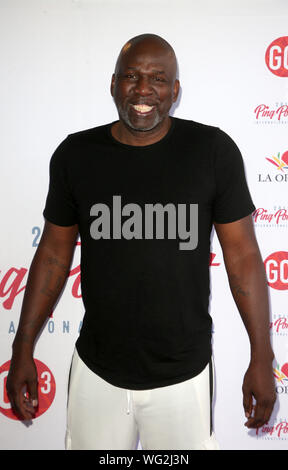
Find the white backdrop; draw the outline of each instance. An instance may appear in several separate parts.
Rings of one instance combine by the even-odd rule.
[[[0,269],[0,449],[64,449],[68,373],[74,344],[79,332],[83,311],[79,281],[79,246],[75,254],[72,272],[61,300],[44,328],[35,350],[35,358],[39,361],[41,409],[38,417],[28,426],[13,418],[4,388],[11,352],[11,348],[18,322],[28,270],[43,227],[42,212],[48,187],[48,168],[51,154],[67,134],[115,120],[118,116],[108,89],[115,62],[121,47],[130,37],[147,32],[157,33],[167,39],[175,49],[179,64],[179,75],[182,88],[180,99],[173,112],[176,116],[218,126],[231,135],[242,151],[249,185],[258,213],[254,216],[256,232],[267,271],[271,304],[271,334],[276,358],[274,363],[277,404],[269,423],[257,432],[247,430],[242,405],[242,380],[249,361],[249,345],[247,335],[230,293],[218,239],[213,237],[211,314],[214,322],[213,340],[216,377],[214,412],[215,431],[222,449],[286,449],[288,442],[288,315],[287,300],[288,278],[288,247],[287,243],[288,211],[287,191],[288,179],[287,139],[288,121],[288,57],[287,2],[279,0],[249,2],[140,0],[0,0],[1,114],[1,165],[0,182],[2,225],[0,235],[1,250]],[[272,42],[283,37],[270,57],[270,68],[266,65],[265,54]],[[269,160],[279,157],[280,169]],[[277,76],[280,66],[285,76]]]

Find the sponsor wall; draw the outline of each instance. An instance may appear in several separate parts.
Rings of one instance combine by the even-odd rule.
[[[288,442],[288,247],[287,243],[288,215],[287,189],[288,185],[288,53],[287,8],[283,2],[235,2],[232,6],[227,2],[200,2],[180,1],[175,5],[166,1],[129,1],[67,0],[59,2],[55,0],[11,0],[0,4],[1,85],[1,203],[2,216],[0,274],[0,449],[64,449],[68,373],[75,341],[79,333],[83,314],[80,280],[80,242],[76,248],[72,267],[63,295],[48,319],[36,344],[35,357],[39,375],[40,406],[35,419],[30,423],[19,422],[12,411],[4,388],[11,355],[11,346],[17,327],[29,267],[41,235],[43,224],[42,212],[48,186],[48,164],[53,151],[67,134],[117,119],[116,111],[109,93],[109,87],[115,61],[121,47],[128,38],[144,32],[153,32],[166,38],[175,48],[179,64],[179,76],[182,87],[179,101],[173,109],[173,115],[221,127],[236,141],[243,155],[248,183],[256,208],[253,215],[256,233],[265,265],[271,305],[270,329],[275,355],[274,367],[277,402],[272,416],[268,423],[257,431],[244,428],[245,417],[242,406],[242,379],[249,362],[249,345],[246,333],[230,293],[220,247],[216,235],[212,235],[211,258],[211,311],[214,327],[213,339],[215,368],[214,427],[221,449],[286,449]]]

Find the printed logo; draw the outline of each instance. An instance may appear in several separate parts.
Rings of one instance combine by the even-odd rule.
[[[266,51],[265,57],[265,61],[268,68],[274,75],[281,77],[288,77],[288,36],[284,36],[276,39],[269,45]]]
[[[122,208],[121,195],[114,195],[112,203],[112,215],[108,205],[103,203],[97,203],[92,206],[90,212],[90,216],[96,216],[90,227],[90,234],[93,240],[106,239],[119,239],[123,238],[127,240],[136,239],[173,239],[180,238],[179,247],[180,250],[193,250],[197,248],[198,242],[198,204],[178,204],[168,203],[164,206],[160,203],[150,204],[148,203],[144,204],[144,214],[141,206],[135,203],[131,203],[125,204]]]
[[[269,210],[261,207],[256,209],[253,213],[252,216],[256,227],[283,227],[287,228],[288,224],[288,210],[285,208],[280,208],[274,207],[274,209]]]
[[[268,256],[264,262],[268,284],[271,287],[278,290],[288,290],[288,252],[282,251],[272,253],[272,254]]]
[[[50,369],[42,362],[36,359],[34,359],[36,365],[38,376],[38,402],[39,404],[35,414],[35,419],[41,415],[46,412],[51,405],[54,399],[56,390],[56,386],[54,377]],[[7,376],[9,371],[10,365],[10,361],[8,361],[0,367],[0,412],[9,418],[15,420],[20,420],[13,411],[6,391],[6,386]]]
[[[274,421],[273,420],[267,423],[263,426],[260,428],[256,429],[255,433],[257,437],[262,439],[262,438],[266,440],[276,440],[280,441],[288,439],[288,424],[287,419],[283,418]]]
[[[287,394],[288,392],[288,363],[285,363],[282,367],[278,364],[277,363],[276,368],[273,368],[274,377],[276,378],[276,393],[279,394]]]
[[[11,310],[12,309],[17,296],[24,291],[26,287],[25,282],[25,278],[28,273],[28,269],[23,267],[19,268],[14,267],[10,267],[6,272],[3,272],[2,280],[0,277],[0,299],[4,299],[2,303],[3,308],[7,310]],[[71,289],[71,293],[74,298],[82,298],[81,289],[81,279],[80,264],[70,270],[68,277],[73,279],[73,283]],[[32,246],[37,247],[36,239],[34,239]],[[77,242],[76,244],[77,248],[81,246],[81,242]],[[34,227],[32,233],[34,232],[34,229],[39,229],[39,227]],[[39,237],[39,232],[37,232],[37,237]]]
[[[264,183],[271,182],[282,183],[288,182],[288,151],[286,151],[281,154],[281,152],[278,152],[277,155],[272,155],[265,158],[268,163],[267,164],[270,168],[276,170],[272,173],[258,174],[258,182]]]
[[[270,322],[270,330],[271,334],[281,336],[287,336],[288,334],[288,316],[286,316],[282,314],[283,315],[277,315],[279,316],[274,315],[273,321]]]
[[[271,107],[264,103],[260,103],[254,110],[255,120],[256,124],[288,124],[288,107],[287,103],[275,103],[275,105]]]
[[[270,158],[266,157],[266,160],[277,167],[277,170],[284,172],[284,170],[288,170],[288,151],[286,151],[281,155],[279,151],[276,158],[276,156],[272,156],[272,158]]]

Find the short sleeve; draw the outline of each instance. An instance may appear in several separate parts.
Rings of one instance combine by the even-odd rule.
[[[50,161],[49,172],[49,187],[45,207],[43,213],[44,216],[48,221],[61,226],[70,226],[77,223],[77,214],[76,205],[73,196],[71,186],[71,181],[69,182],[68,174],[69,150],[69,137],[67,137],[58,147],[52,156]]]
[[[245,175],[244,166],[242,156],[236,144],[226,133],[217,128],[214,152],[214,169],[216,189],[215,193],[215,197],[213,205],[213,221],[217,223],[227,223],[236,221],[252,213],[255,209],[248,187]]]

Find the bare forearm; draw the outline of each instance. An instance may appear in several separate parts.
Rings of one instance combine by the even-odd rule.
[[[249,337],[251,348],[251,359],[264,357],[273,359],[273,353],[270,342],[269,323],[269,305],[267,284],[264,266],[260,255],[257,251],[238,258],[236,262],[226,262],[226,267],[230,286],[232,294],[245,326]]]
[[[51,312],[64,286],[69,271],[72,254],[61,256],[44,247],[38,250],[32,262],[29,272],[28,280],[23,301],[20,319],[18,328],[13,345],[13,350],[15,351],[20,348],[32,352],[34,343],[36,338],[47,318]]]

